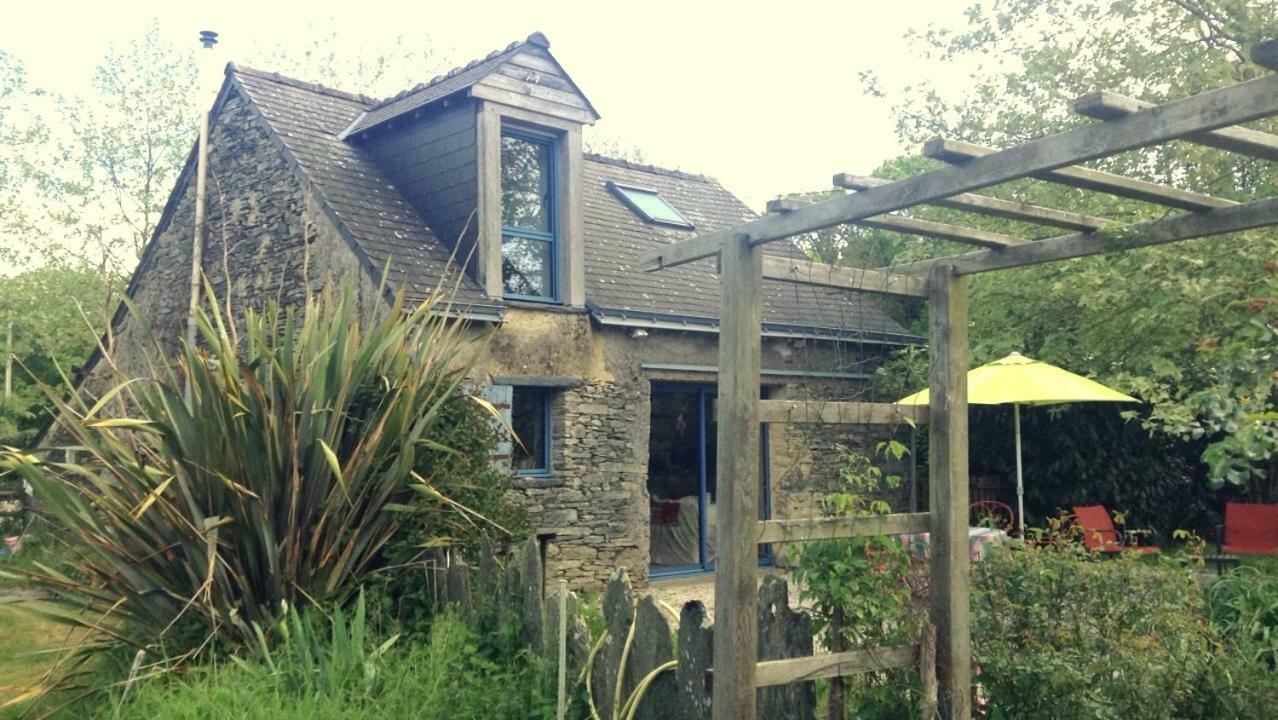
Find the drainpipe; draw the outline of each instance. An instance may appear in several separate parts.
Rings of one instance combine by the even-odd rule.
[[[201,110],[199,116],[199,134],[197,155],[194,221],[188,314],[185,337],[188,346],[195,344],[197,335],[196,314],[199,306],[204,238],[206,181],[207,175],[209,123],[210,111]],[[207,52],[204,56],[212,56],[212,51],[218,40],[218,35],[215,31],[205,30],[200,32],[200,44]],[[192,393],[189,376],[185,381],[184,398],[189,409],[192,403]],[[208,63],[200,62],[198,86],[202,86],[205,77],[204,66]]]

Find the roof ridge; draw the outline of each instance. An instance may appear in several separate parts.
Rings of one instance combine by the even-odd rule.
[[[622,158],[612,157],[596,153],[584,152],[585,159],[606,164],[644,172],[682,179],[692,180],[710,183],[718,183],[713,177],[702,174],[692,173],[680,170],[661,167],[643,163],[639,163]]]
[[[532,44],[547,48],[550,44],[540,32],[535,32],[527,38],[511,42],[504,48],[492,51],[482,57],[472,60],[464,65],[456,66],[445,72],[432,78],[428,81],[421,83],[381,100],[374,100],[369,110],[376,110],[428,88],[488,61],[512,53],[519,48],[525,45]]]
[[[367,106],[377,102],[375,98],[359,93],[354,93],[282,75],[277,72],[263,70],[230,62],[227,65],[226,72],[255,76],[281,84],[360,103]]]

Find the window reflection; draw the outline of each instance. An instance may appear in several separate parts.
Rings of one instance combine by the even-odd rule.
[[[555,238],[554,226],[553,139],[510,131],[501,136],[501,212],[503,228],[502,253],[502,272],[503,290],[506,295],[536,298],[553,298],[555,294],[554,275]]]

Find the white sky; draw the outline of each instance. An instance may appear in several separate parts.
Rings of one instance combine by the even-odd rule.
[[[367,46],[400,34],[428,33],[436,49],[451,65],[465,63],[539,29],[549,37],[552,51],[603,115],[594,135],[641,148],[649,162],[714,176],[757,209],[777,194],[828,188],[833,172],[869,172],[880,162],[904,151],[895,140],[887,101],[863,95],[857,74],[864,69],[878,72],[889,88],[928,80],[959,94],[969,83],[965,69],[934,65],[912,55],[903,38],[907,30],[933,26],[959,28],[968,0],[917,0],[771,3],[650,0],[625,3],[468,1],[426,2],[220,0],[209,2],[9,2],[0,21],[0,46],[25,61],[31,81],[49,90],[71,91],[84,82],[109,45],[137,37],[154,17],[167,37],[196,46],[197,30],[208,27],[221,33],[223,57],[232,60],[252,53],[253,46],[289,43],[310,20],[341,29],[343,40]]]

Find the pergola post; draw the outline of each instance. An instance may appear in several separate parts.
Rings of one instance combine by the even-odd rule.
[[[956,274],[950,265],[934,267],[928,279],[930,318],[930,427],[931,613],[937,636],[938,711],[944,720],[968,720],[971,715],[971,690],[970,574],[968,540],[968,506],[969,502],[967,381],[968,361],[968,323],[967,278]]]
[[[760,469],[760,378],[762,314],[761,294],[762,248],[752,247],[747,235],[736,235],[724,243],[720,254],[721,298],[718,393],[717,546],[715,585],[715,628],[713,644],[713,720],[751,720],[756,717],[757,612],[756,608]]]

